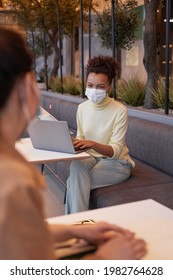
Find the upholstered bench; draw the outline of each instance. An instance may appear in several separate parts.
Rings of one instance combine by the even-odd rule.
[[[136,164],[131,177],[123,183],[104,187],[91,191],[90,202],[90,209],[98,208],[141,200],[151,198],[173,209],[173,126],[168,125],[135,117],[129,116],[129,124],[126,139],[126,143],[129,149],[130,154],[134,160]],[[74,133],[76,133],[76,113],[79,102],[64,100],[55,95],[50,96],[42,95],[42,106],[59,120],[67,120],[70,130]],[[65,162],[50,163],[49,166],[61,179],[65,184],[69,174],[69,170],[70,162],[64,161]]]

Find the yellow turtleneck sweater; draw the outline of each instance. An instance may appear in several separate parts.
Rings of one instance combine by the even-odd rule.
[[[135,163],[130,157],[128,153],[128,149],[125,143],[125,136],[127,129],[128,124],[127,109],[124,105],[110,97],[106,96],[102,102],[98,104],[93,103],[89,100],[80,104],[78,108],[77,115],[77,124],[78,128],[77,133],[77,138],[91,140],[102,144],[111,145],[114,151],[113,159],[124,159],[129,161],[134,168]],[[92,149],[87,152],[95,157],[101,157],[103,156]]]

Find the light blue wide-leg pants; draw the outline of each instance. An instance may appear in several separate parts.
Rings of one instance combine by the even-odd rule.
[[[67,181],[67,189],[66,196],[65,213],[67,214],[79,212],[88,210],[89,208],[90,191],[97,188],[114,184],[117,184],[122,182],[129,178],[132,169],[131,165],[128,161],[124,160],[116,160],[108,158],[98,158],[92,157],[87,159],[79,160],[75,160],[71,162],[70,169],[70,175]]]

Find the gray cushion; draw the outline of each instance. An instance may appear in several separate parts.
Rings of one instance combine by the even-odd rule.
[[[135,160],[136,166],[131,177],[123,183],[115,185],[99,188],[91,191],[90,202],[90,208],[97,208],[109,206],[127,202],[132,201],[148,198],[150,198],[150,191],[149,193],[150,187],[147,186],[156,186],[155,190],[157,198],[159,196],[157,192],[158,192],[157,185],[165,185],[171,183],[172,185],[172,192],[173,190],[173,177],[170,176],[140,161]],[[169,193],[166,193],[167,197],[169,198]],[[172,207],[173,205],[173,196],[172,198]]]
[[[77,130],[76,117],[77,109],[79,104],[77,103],[66,101],[63,100],[60,105],[60,120],[63,120],[68,122],[69,128],[74,130],[76,131]]]
[[[154,122],[138,118],[133,117],[129,117],[129,125],[126,137],[126,142],[129,149],[131,155],[171,175],[173,175],[173,126],[169,126],[164,124]]]
[[[47,97],[41,96],[41,97],[41,103],[42,107],[56,118],[57,118],[56,113],[57,104],[56,106],[57,99],[54,97],[45,96]]]
[[[132,188],[126,189],[120,189],[115,191],[112,191],[111,196],[109,192],[102,193],[100,197],[97,198],[97,204],[93,204],[93,196],[91,196],[91,200],[90,207],[91,209],[95,208],[99,208],[116,205],[126,203],[133,202],[146,199],[153,199],[166,206],[172,209],[173,209],[173,181],[172,183],[160,184],[151,186],[139,187]],[[94,196],[95,198],[95,203],[96,201],[96,196]],[[91,193],[92,194],[93,190]]]
[[[73,133],[76,133],[77,128],[76,117],[77,110],[79,103],[73,102],[68,101],[60,99],[61,98],[54,97],[42,96],[42,104],[43,108],[53,115],[56,119],[64,121],[67,121],[68,125],[70,129]]]

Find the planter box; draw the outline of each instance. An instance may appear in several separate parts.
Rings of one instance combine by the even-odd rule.
[[[167,115],[162,112],[156,110],[150,109],[152,110],[147,110],[147,109],[129,106],[127,106],[128,108],[128,115],[131,116],[137,117],[143,119],[150,120],[168,125],[173,126],[173,114]],[[60,99],[65,100],[76,103],[81,103],[85,101],[86,101],[86,99],[81,97],[75,96],[68,94],[61,94],[56,92],[48,91],[41,89],[41,95],[44,96],[48,96],[48,97]]]

